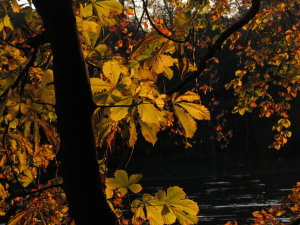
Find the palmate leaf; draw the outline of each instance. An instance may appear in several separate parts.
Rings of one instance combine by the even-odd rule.
[[[166,69],[164,68],[167,68],[173,65],[173,61],[174,62],[172,57],[168,55],[158,54],[147,59],[144,64],[145,66],[146,67],[151,68],[154,72],[158,74],[163,73]]]
[[[185,112],[179,107],[175,105],[174,106],[175,113],[177,117],[179,122],[182,126],[185,132],[185,136],[188,138],[192,138],[194,135],[197,129],[197,125],[195,121],[189,114]]]
[[[142,201],[138,200],[134,200],[131,205],[131,209],[134,214],[133,218],[132,219],[132,223],[135,224],[139,224],[141,223],[141,219],[142,221],[146,220],[146,216],[144,210],[144,205]]]
[[[93,9],[95,9],[102,25],[107,26],[111,26],[116,25],[117,21],[114,17],[114,16],[119,14],[123,11],[123,7],[122,4],[116,1],[98,1],[92,0],[90,4],[89,4],[83,9],[82,14],[83,17],[89,17],[93,15]]]
[[[100,91],[107,90],[113,88],[113,86],[112,86],[106,82],[99,78],[90,78],[90,82],[92,91],[92,93],[102,92]]]
[[[139,119],[139,123],[141,127],[142,134],[146,141],[147,141],[153,144],[153,145],[155,144],[157,140],[157,136],[156,135],[159,130],[159,128],[156,124],[152,123],[146,123],[140,120]]]
[[[138,110],[141,120],[146,123],[158,123],[159,121],[163,121],[164,119],[161,114],[159,110],[152,104],[150,103],[146,103],[146,102],[139,105],[138,106]]]
[[[161,212],[163,218],[165,223],[167,224],[171,224],[175,222],[176,218],[179,220],[180,224],[184,224],[186,225],[193,224],[197,224],[198,220],[197,215],[199,211],[199,207],[198,207],[197,203],[189,199],[185,199],[186,195],[186,193],[180,188],[176,186],[175,187],[171,187],[167,189],[167,193],[164,192],[166,191],[159,190],[156,194],[156,199],[163,204],[163,209]]]
[[[107,178],[105,183],[108,189],[116,189],[123,195],[125,195],[128,191],[129,188],[133,193],[137,193],[141,191],[142,189],[141,185],[140,184],[136,184],[142,177],[142,175],[141,174],[137,174],[131,175],[129,179],[128,178],[128,174],[123,170],[117,170],[114,175],[116,177],[114,178]]]
[[[112,61],[105,62],[103,66],[103,72],[105,76],[106,77],[116,86],[117,83],[120,76],[121,71],[120,64],[119,62],[115,60],[110,60]]]
[[[133,98],[128,98],[126,99],[121,101],[115,104],[114,107],[110,108],[110,110],[111,114],[109,115],[112,120],[117,121],[122,119],[125,118],[128,113],[129,107],[126,107],[132,105]],[[119,104],[120,106],[121,107],[115,107],[118,106]],[[126,105],[125,106],[121,106],[122,105]]]

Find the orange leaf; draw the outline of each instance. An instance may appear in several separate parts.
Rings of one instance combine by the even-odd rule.
[[[133,9],[130,9],[130,8],[126,10],[126,13],[129,15],[134,15],[134,13]]]

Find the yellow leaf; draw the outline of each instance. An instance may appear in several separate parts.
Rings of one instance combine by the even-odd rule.
[[[181,106],[190,114],[196,119],[201,120],[210,120],[210,113],[209,111],[204,105],[192,103],[182,102],[178,103],[177,104]]]
[[[115,60],[112,60],[105,63],[104,62],[103,68],[103,72],[106,77],[116,86],[117,82],[118,82],[121,71],[120,64],[119,62]]]
[[[174,107],[176,116],[177,116],[179,122],[182,126],[183,127],[185,132],[185,136],[188,138],[192,138],[194,135],[197,129],[197,125],[195,121],[189,114],[185,112],[179,107],[175,105]]]
[[[143,122],[150,123],[158,123],[159,121],[163,121],[164,119],[161,114],[159,110],[152,104],[147,102],[141,103],[143,104],[138,105],[138,111],[140,115],[140,117]]]

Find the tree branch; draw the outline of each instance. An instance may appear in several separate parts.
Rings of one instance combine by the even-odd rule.
[[[143,1],[144,9],[146,13],[148,19],[150,23],[153,27],[158,33],[159,34],[171,41],[179,43],[184,43],[189,40],[190,36],[190,33],[185,40],[177,40],[170,37],[161,32],[156,26],[151,19],[150,14],[149,16],[149,12],[147,8],[147,2],[146,2],[143,0],[141,1]]]
[[[29,62],[28,63],[20,73],[19,75],[12,85],[3,92],[0,96],[0,98],[4,97],[8,92],[10,88],[13,89],[18,86],[22,79],[28,72],[30,68],[31,67],[33,66],[36,58],[37,52],[38,54],[39,45],[37,46],[35,46],[33,51]]]
[[[215,55],[217,51],[221,50],[222,45],[226,39],[230,37],[230,35],[231,35],[238,30],[248,23],[251,19],[253,19],[258,12],[260,7],[260,0],[252,0],[252,5],[250,9],[246,15],[240,20],[235,23],[223,32],[218,38],[213,45],[209,47],[207,53],[203,56],[200,58],[200,62],[197,67],[197,71],[192,72],[192,73],[185,77],[183,81],[174,86],[169,90],[165,94],[170,95],[177,91],[178,91],[188,84],[190,82],[199,76],[204,70],[206,68],[207,62],[210,59]]]
[[[33,194],[41,192],[51,188],[60,187],[64,186],[62,185],[64,184],[56,184],[58,185],[53,185],[42,188],[35,191],[31,191],[26,193],[16,194],[10,195],[14,197],[17,196],[24,196]]]

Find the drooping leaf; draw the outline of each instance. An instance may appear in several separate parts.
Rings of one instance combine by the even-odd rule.
[[[195,121],[189,114],[185,112],[179,107],[175,105],[174,107],[176,116],[177,116],[179,122],[182,126],[184,128],[185,134],[186,137],[191,138],[193,137],[197,129],[197,125]]]
[[[157,136],[156,135],[159,130],[159,128],[156,124],[152,123],[146,123],[140,120],[139,119],[139,123],[141,127],[142,134],[146,141],[147,141],[153,144],[153,145],[155,144],[157,140]]]
[[[208,109],[203,105],[193,103],[182,102],[178,103],[177,104],[181,106],[185,109],[186,109],[188,113],[192,115],[195,119],[202,120],[210,120],[210,113]]]
[[[163,117],[162,117],[160,112],[153,104],[145,102],[139,105],[138,106],[138,111],[140,115],[142,121],[146,123],[156,123],[160,121],[163,121]]]
[[[129,129],[129,135],[130,135],[128,143],[129,147],[133,147],[135,144],[137,140],[137,134],[136,127],[134,119],[132,119],[130,120]]]

